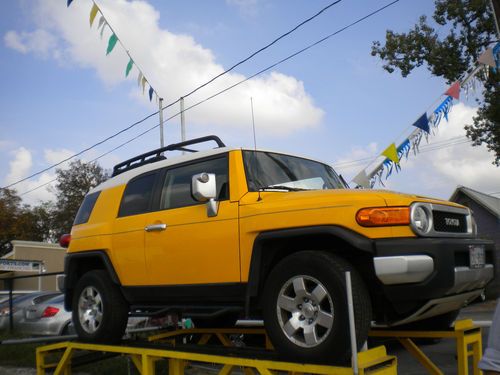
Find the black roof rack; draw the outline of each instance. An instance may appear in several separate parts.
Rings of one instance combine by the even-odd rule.
[[[120,163],[114,166],[112,176],[113,177],[129,170],[148,164],[156,162],[161,160],[165,160],[167,158],[162,154],[167,151],[175,151],[196,152],[198,151],[185,147],[192,145],[205,142],[212,141],[216,142],[219,148],[221,147],[225,147],[225,145],[220,138],[214,135],[210,135],[169,145],[137,156]]]

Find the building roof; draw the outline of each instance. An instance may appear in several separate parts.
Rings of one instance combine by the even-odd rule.
[[[456,201],[460,192],[465,195],[483,207],[493,215],[500,218],[500,198],[495,197],[463,186],[458,186],[452,195],[449,200],[456,202]]]

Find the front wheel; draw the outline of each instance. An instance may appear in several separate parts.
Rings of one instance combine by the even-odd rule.
[[[345,271],[351,271],[357,343],[360,348],[366,340],[371,320],[371,307],[370,298],[361,278],[348,262],[341,258],[326,252],[314,251],[303,251],[287,257],[273,269],[265,285],[264,304],[264,320],[267,332],[273,344],[279,352],[291,357],[309,361],[322,361],[342,363],[348,359],[350,354],[349,324],[345,280]]]
[[[85,273],[77,284],[73,295],[72,308],[72,318],[75,330],[81,340],[91,342],[106,342],[111,343],[120,341],[124,333],[128,318],[128,306],[117,285],[113,283],[106,271],[102,270],[96,270]]]

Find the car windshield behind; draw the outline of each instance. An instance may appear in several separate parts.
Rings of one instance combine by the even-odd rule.
[[[243,151],[243,155],[249,191],[277,190],[282,191],[317,190],[347,188],[332,168],[325,164],[310,160],[282,154],[258,151]]]

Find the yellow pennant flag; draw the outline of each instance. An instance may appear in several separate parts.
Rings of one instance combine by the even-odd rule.
[[[142,79],[142,90],[144,95],[145,87],[146,81],[147,83],[146,77],[143,76]]]
[[[90,13],[89,22],[90,20],[90,27],[92,27],[94,21],[99,10],[98,6],[94,3]]]
[[[382,155],[386,157],[390,160],[396,163],[399,163],[399,158],[397,153],[397,149],[394,143],[393,143],[385,149],[382,153],[381,155]]]

